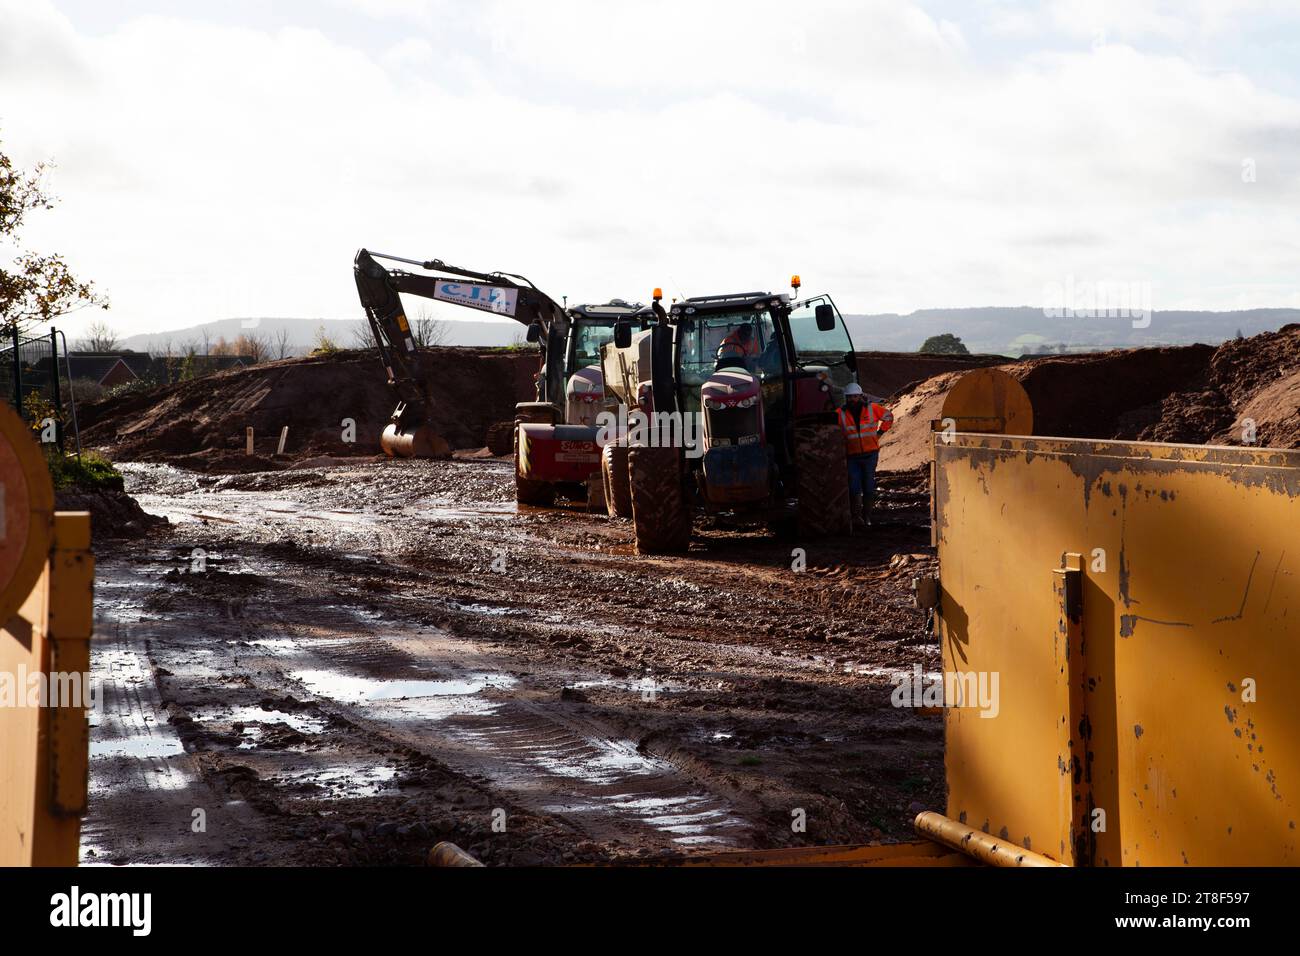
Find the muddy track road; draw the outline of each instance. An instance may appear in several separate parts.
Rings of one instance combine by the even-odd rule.
[[[493,865],[591,862],[741,848],[907,839],[915,810],[943,806],[941,720],[890,705],[891,677],[918,664],[936,670],[939,651],[910,599],[911,577],[932,569],[922,481],[913,475],[886,478],[877,526],[865,537],[829,542],[779,542],[751,529],[704,526],[684,558],[641,558],[633,553],[630,523],[570,510],[515,512],[510,465],[502,461],[365,462],[226,476],[196,474],[160,465],[125,465],[129,492],[172,524],[142,540],[99,542],[93,667],[105,693],[92,730],[91,808],[82,834],[84,863],[313,864],[420,863],[434,842],[449,838]]]

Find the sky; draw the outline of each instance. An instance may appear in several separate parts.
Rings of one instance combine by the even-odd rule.
[[[350,266],[357,247],[525,275],[558,300],[646,299],[656,285],[672,296],[786,288],[792,272],[851,314],[984,305],[1042,305],[1049,290],[1090,283],[1142,284],[1155,310],[1300,306],[1300,3],[1209,0],[866,2],[491,0],[279,0],[275,3],[0,0],[0,146],[19,164],[53,161],[49,184],[60,206],[31,219],[23,241],[37,251],[57,251],[112,299],[109,314],[81,312],[60,320],[71,336],[99,317],[124,334],[162,331],[226,317],[361,318]],[[481,318],[449,306],[443,318]]]

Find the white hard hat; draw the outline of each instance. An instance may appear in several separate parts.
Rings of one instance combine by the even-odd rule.
[[[855,382],[850,382],[844,389],[844,395],[846,396],[863,395],[863,388]]]

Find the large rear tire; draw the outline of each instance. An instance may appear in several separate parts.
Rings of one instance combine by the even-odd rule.
[[[513,456],[515,471],[516,495],[517,503],[537,507],[549,508],[554,506],[555,496],[555,486],[548,482],[533,480],[521,477],[519,467],[519,424],[517,420],[514,433]]]
[[[689,549],[692,515],[682,482],[681,456],[680,449],[636,446],[628,449],[630,491],[637,552],[642,554],[681,553]]]
[[[602,466],[607,512],[609,516],[629,519],[633,517],[628,458],[628,445],[612,442],[605,445],[602,451]]]
[[[798,480],[798,528],[800,536],[815,537],[849,535],[852,527],[849,494],[846,448],[843,432],[838,423],[797,425],[795,431],[795,449]]]

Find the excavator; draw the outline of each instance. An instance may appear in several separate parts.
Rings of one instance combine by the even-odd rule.
[[[420,347],[413,335],[399,294],[406,293],[514,319],[527,327],[526,340],[540,347],[541,359],[535,401],[516,404],[514,454],[517,502],[530,506],[551,506],[558,495],[604,509],[605,503],[599,492],[601,461],[595,420],[603,405],[603,379],[599,365],[601,346],[612,339],[617,325],[645,328],[654,317],[650,307],[615,299],[607,303],[562,306],[522,275],[502,272],[481,272],[449,264],[439,259],[419,260],[360,249],[354,258],[354,276],[360,298],[391,385],[399,400],[381,437],[381,447],[389,457],[449,458],[450,446],[431,426],[431,398],[415,367]],[[378,260],[417,267],[422,273],[386,266]]]

